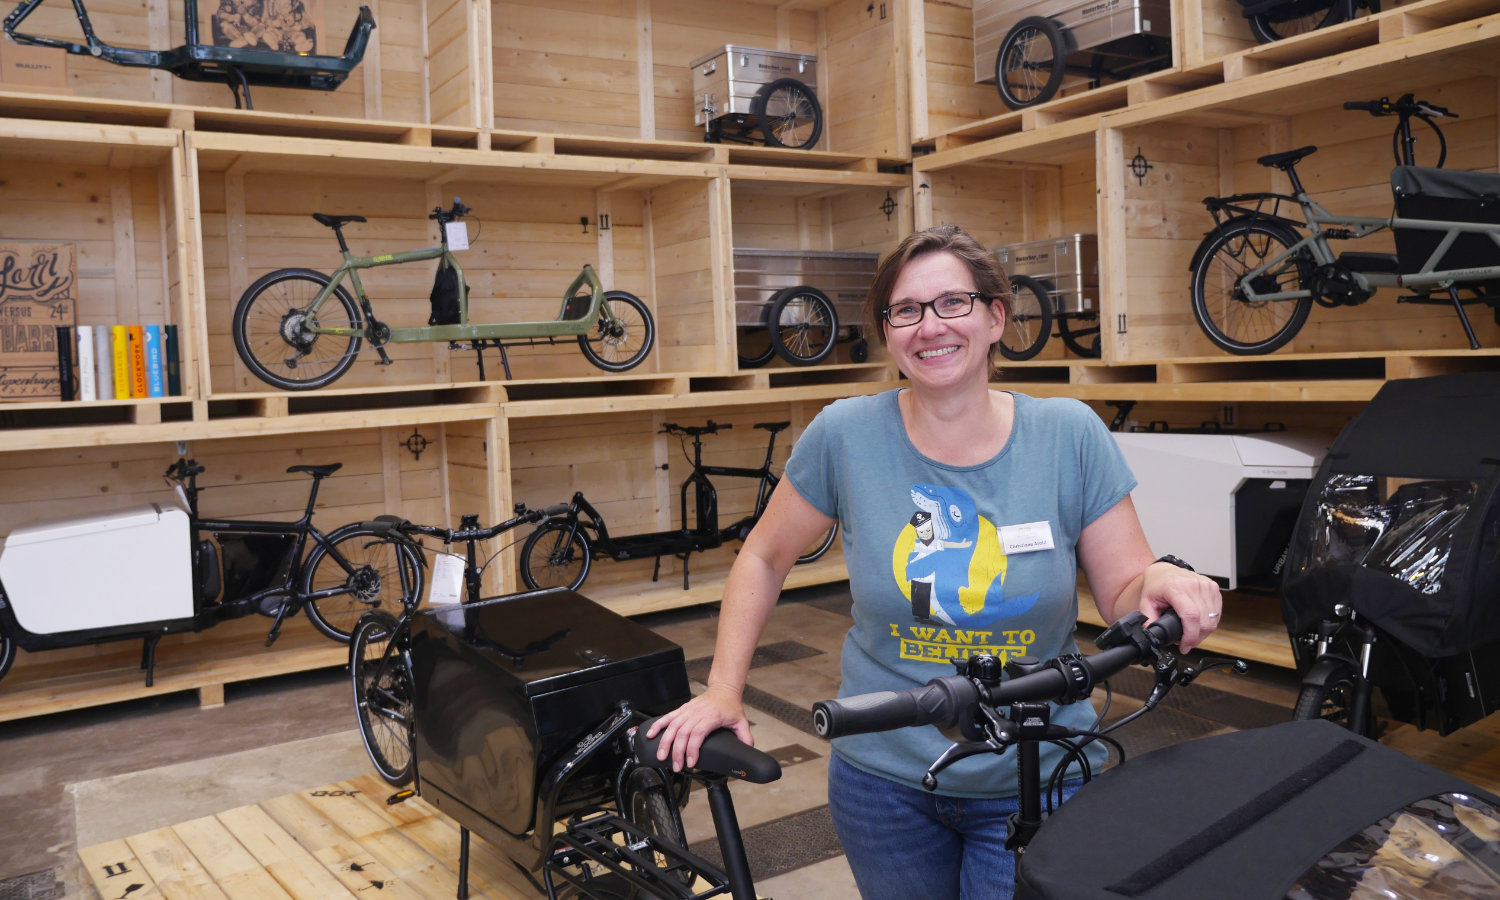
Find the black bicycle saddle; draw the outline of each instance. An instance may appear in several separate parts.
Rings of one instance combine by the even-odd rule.
[[[312,465],[296,465],[292,466],[287,469],[287,473],[306,473],[319,478],[328,476],[341,469],[342,463],[333,463],[333,464],[318,466]]]
[[[721,728],[708,735],[701,746],[697,765],[693,768],[704,773],[735,777],[752,783],[763,784],[778,780],[782,774],[780,764],[771,756],[740,741],[729,728]],[[647,763],[655,762],[661,735],[648,739],[644,736],[657,718],[652,718],[638,726],[631,739],[631,747],[637,759]]]
[[[1266,155],[1258,158],[1257,163],[1263,166],[1278,168],[1284,170],[1309,155],[1317,151],[1317,146],[1309,145],[1297,149]]]
[[[319,223],[329,227],[339,227],[350,222],[359,223],[363,223],[368,220],[362,216],[332,216],[320,213],[315,213],[311,216]]]

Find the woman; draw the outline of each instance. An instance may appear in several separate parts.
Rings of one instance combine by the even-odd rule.
[[[1183,619],[1183,650],[1198,644],[1219,622],[1219,588],[1172,557],[1152,558],[1128,494],[1136,483],[1099,417],[1075,399],[1039,399],[990,388],[991,354],[1009,315],[1009,283],[989,252],[957,227],[945,226],[914,233],[880,264],[867,301],[878,336],[911,385],[905,389],[835,402],[818,415],[794,447],[782,484],[733,565],[725,589],[713,665],[704,692],[653,726],[674,769],[694,763],[703,737],[721,726],[752,742],[741,698],[754,648],[799,550],[839,519],[850,576],[854,624],[843,645],[841,696],[913,687],[954,670],[950,661],[978,651],[1048,658],[1075,651],[1076,571],[1081,566],[1105,621],[1139,608],[1151,618],[1170,607]],[[863,898],[976,898],[1012,895],[1013,861],[1004,844],[1016,786],[1014,754],[975,756],[945,769],[935,793],[922,790],[919,779],[948,743],[935,728],[907,728],[837,739],[829,766],[829,808]],[[1095,715],[1084,703],[1054,709],[1053,722],[1087,729]],[[1060,751],[1046,747],[1042,772],[1051,771]]]

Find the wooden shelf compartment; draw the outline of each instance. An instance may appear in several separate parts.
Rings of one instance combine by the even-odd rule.
[[[73,245],[77,282],[70,287],[75,319],[38,322],[7,321],[7,326],[35,328],[35,337],[51,348],[55,337],[48,326],[73,324],[103,327],[114,325],[175,324],[183,337],[190,333],[196,320],[189,286],[191,247],[196,228],[186,201],[186,164],[179,133],[164,129],[0,118],[0,166],[10,175],[0,183],[0,242]],[[189,342],[181,341],[182,397],[195,397],[197,385]],[[26,407],[28,400],[0,402],[0,412]],[[135,404],[135,413],[150,419],[153,403]],[[59,399],[57,394],[35,399],[43,404]],[[17,306],[8,315],[31,311]]]
[[[621,377],[591,366],[572,337],[555,345],[509,349],[512,372],[518,379],[615,379],[717,370],[720,366],[713,252],[719,186],[716,167],[675,161],[543,156],[534,153],[402,148],[317,142],[248,142],[223,135],[191,134],[189,138],[203,213],[207,304],[204,377],[214,397],[274,390],[242,366],[229,335],[235,304],[256,278],[279,267],[300,266],[330,273],[340,260],[334,235],[310,217],[315,212],[368,216],[344,230],[353,253],[364,255],[436,245],[430,210],[460,197],[475,211],[469,222],[472,246],[456,254],[470,287],[471,321],[553,321],[567,289],[585,264],[593,265],[606,289],[633,292],[653,311],[657,333],[654,347],[642,365]],[[393,365],[381,366],[375,353],[360,359],[331,389],[415,388],[504,382],[498,352],[487,350],[484,382],[472,350],[451,351],[446,342],[389,344]],[[428,298],[436,262],[370,269],[360,274],[379,319],[395,327],[427,324]]]
[[[816,149],[884,160],[905,161],[910,145],[899,99],[904,86],[898,67],[890,64],[900,42],[894,4],[872,6],[864,0],[818,0],[786,6],[739,0],[711,4],[601,5],[576,8],[561,17],[546,0],[499,0],[489,5],[491,22],[493,127],[503,130],[702,143],[705,127],[694,124],[695,101],[690,63],[729,44],[818,55],[817,92],[824,114],[824,131]]]
[[[1116,127],[1110,118],[1100,134],[1100,243],[1102,306],[1116,327],[1105,330],[1105,358],[1117,364],[1238,359],[1214,346],[1198,326],[1191,308],[1189,263],[1214,220],[1201,203],[1204,196],[1260,191],[1289,191],[1284,174],[1255,163],[1263,155],[1312,144],[1321,148],[1298,165],[1309,195],[1334,213],[1382,218],[1394,210],[1389,180],[1393,119],[1343,111],[1343,101],[1397,95],[1398,75],[1382,70],[1378,84],[1320,86],[1317,92],[1286,90],[1278,93],[1287,104],[1276,114],[1219,109],[1201,115],[1195,112]],[[1274,354],[1279,357],[1338,358],[1353,355],[1379,359],[1414,352],[1489,355],[1500,343],[1500,326],[1482,304],[1466,308],[1482,350],[1472,352],[1452,306],[1398,303],[1397,297],[1410,293],[1386,288],[1361,305],[1327,308],[1316,304],[1295,339]],[[1492,76],[1469,76],[1455,64],[1442,80],[1414,77],[1402,88],[1458,112],[1461,118],[1445,127],[1449,142],[1448,168],[1493,171],[1500,154],[1500,131],[1495,114],[1496,87]],[[1394,240],[1389,230],[1355,242],[1334,242],[1334,251],[1394,252]],[[1127,165],[1138,152],[1153,166],[1140,181],[1131,175]],[[1295,206],[1282,212],[1300,219]]]
[[[327,120],[321,127],[339,128],[335,120],[364,120],[451,126],[475,131],[488,123],[480,103],[480,70],[486,65],[487,49],[476,36],[486,32],[485,5],[469,0],[388,0],[375,6],[376,25],[363,60],[335,91],[252,86],[250,94],[257,113],[281,114],[264,118],[253,114],[221,120],[235,123],[231,130],[274,132],[287,127],[287,117],[316,117]],[[225,85],[178,79],[163,71],[123,66],[57,50],[69,90],[81,100],[202,108],[207,119],[215,109],[234,113],[235,100]],[[164,50],[182,45],[184,30],[181,5],[110,3],[90,9],[101,40],[111,44]],[[317,54],[339,55],[359,11],[360,0],[330,0],[316,8]],[[83,39],[71,6],[54,0],[39,7],[23,25],[26,33],[72,41]],[[212,41],[212,3],[201,6],[200,37]],[[80,109],[62,96],[57,109]],[[137,106],[133,114],[151,115],[147,107]]]
[[[707,465],[755,468],[763,462],[769,433],[753,427],[758,422],[791,421],[792,427],[776,435],[772,468],[780,472],[800,431],[834,397],[749,403],[738,397],[721,406],[704,399],[690,405],[668,405],[624,411],[563,413],[521,403],[506,407],[508,502],[523,502],[534,508],[565,502],[580,490],[600,512],[611,535],[622,536],[682,528],[680,485],[691,471],[692,441],[680,446],[677,436],[660,433],[665,422],[699,426],[710,420],[733,427],[704,437],[703,460]],[[660,581],[652,583],[654,558],[629,561],[595,560],[581,592],[627,615],[715,600],[740,544],[734,540],[724,546],[689,557],[690,590],[682,590],[682,563],[669,555],[661,560]],[[751,478],[715,477],[719,527],[727,527],[753,510],[758,483]],[[834,548],[819,564],[802,568],[798,578],[843,579],[841,554]],[[695,525],[694,499],[690,491],[687,528]],[[506,565],[507,578],[516,578],[517,564]]]
[[[551,155],[663,160],[707,163],[722,166],[742,166],[752,171],[813,170],[826,180],[842,177],[845,172],[856,175],[898,168],[906,163],[906,158],[880,159],[855,153],[815,149],[803,150],[754,144],[708,143],[699,138],[691,140],[653,139],[599,135],[519,131],[492,129],[485,134],[489,149]]]
[[[729,265],[725,298],[731,330],[725,344],[736,352],[727,362],[745,372],[757,371],[772,372],[801,370],[808,375],[827,366],[858,364],[851,352],[861,341],[869,360],[883,365],[884,350],[864,311],[868,283],[858,288],[793,274],[750,277],[735,273],[735,254],[741,250],[889,253],[912,228],[911,181],[909,175],[848,174],[831,182],[815,172],[779,173],[782,178],[768,178],[766,172],[729,168],[729,226],[724,232],[725,246],[721,248]],[[774,355],[764,370],[740,364],[739,359],[758,356],[772,346],[766,321],[773,289],[797,287],[804,284],[822,290],[833,304],[841,335],[827,361],[804,369]],[[762,316],[754,325],[742,320]]]

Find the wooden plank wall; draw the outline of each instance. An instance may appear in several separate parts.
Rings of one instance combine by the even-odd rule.
[[[897,4],[893,1],[846,0],[827,9],[819,58],[820,95],[823,100],[828,148],[882,158],[906,158],[910,151],[909,121],[904,106],[898,106],[898,80],[907,74],[896,53]]]
[[[254,87],[251,92],[255,109],[285,113],[426,123],[427,115],[424,0],[321,0],[318,53],[339,56],[362,4],[370,6],[377,22],[364,60],[337,90],[325,91]],[[84,55],[64,54],[68,85],[78,96],[104,99],[174,103],[221,108],[234,106],[229,89],[221,84],[186,81],[160,71],[116,65]],[[182,46],[184,31],[182,5],[161,0],[105,0],[87,5],[89,17],[101,40],[118,47],[166,50]],[[81,42],[83,35],[69,5],[53,2],[42,5],[23,25],[27,33]],[[462,41],[445,50],[442,71],[473,68],[473,57],[467,44]],[[212,42],[208,11],[213,4],[200,4],[200,41]]]
[[[972,0],[924,0],[925,36],[926,122],[914,122],[915,139],[922,140],[967,124],[1004,113],[1008,110],[992,83],[975,83]]]
[[[1259,155],[1307,145],[1318,145],[1319,151],[1298,165],[1306,189],[1327,208],[1337,214],[1384,217],[1393,211],[1389,180],[1393,120],[1343,111],[1341,94],[1330,104],[1266,123],[1222,130],[1160,123],[1125,131],[1120,137],[1124,156],[1139,150],[1154,166],[1142,184],[1126,172],[1123,177],[1125,245],[1125,300],[1129,331],[1119,336],[1122,362],[1218,354],[1191,317],[1188,268],[1193,252],[1213,222],[1200,201],[1210,194],[1289,189],[1284,177],[1255,163]],[[1460,324],[1450,307],[1396,304],[1397,290],[1387,288],[1362,305],[1329,309],[1315,306],[1306,324],[1284,352],[1392,351],[1468,347]],[[1494,172],[1500,153],[1500,135],[1495,114],[1496,87],[1493,78],[1473,78],[1424,89],[1421,96],[1441,105],[1449,97],[1462,117],[1444,128],[1451,149],[1447,168]],[[1500,339],[1500,328],[1481,306],[1468,310],[1481,345],[1492,346]],[[1335,242],[1334,251],[1392,252],[1392,235],[1384,232],[1355,243]]]
[[[654,275],[655,299],[647,301],[656,316],[657,348],[643,365],[649,371],[713,371],[723,365],[718,338],[728,313],[717,300],[712,248],[722,226],[715,218],[720,187],[717,182],[683,182],[652,190],[647,234],[648,258]]]
[[[423,522],[442,523],[445,501],[438,488],[443,478],[442,455],[429,451],[418,460],[398,445],[407,434],[397,427],[348,431],[302,433],[295,438],[245,438],[192,442],[187,453],[207,468],[199,480],[201,513],[211,517],[293,520],[303,513],[311,480],[308,475],[285,472],[290,465],[342,463],[341,470],[321,483],[314,522],[325,534],[346,523],[393,512]],[[0,535],[27,524],[120,510],[149,503],[175,504],[175,496],[160,475],[177,456],[173,442],[59,450],[48,448],[7,454],[7,463],[0,475]],[[116,657],[139,659],[140,644],[129,641],[32,653],[21,653],[6,683],[66,675]],[[163,637],[158,659],[180,658],[178,647],[257,647],[271,620],[254,616],[195,633]],[[314,633],[302,615],[285,625],[291,644]]]

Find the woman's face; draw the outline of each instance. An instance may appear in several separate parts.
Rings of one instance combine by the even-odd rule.
[[[938,317],[930,306],[926,308],[919,324],[895,328],[883,320],[888,350],[901,370],[916,387],[939,389],[989,382],[990,346],[1001,338],[1004,325],[1003,311],[999,305],[976,300],[969,315],[946,319]],[[977,291],[970,268],[958,257],[948,252],[934,252],[917,257],[906,264],[895,281],[888,306],[909,302],[924,303],[948,294]]]

